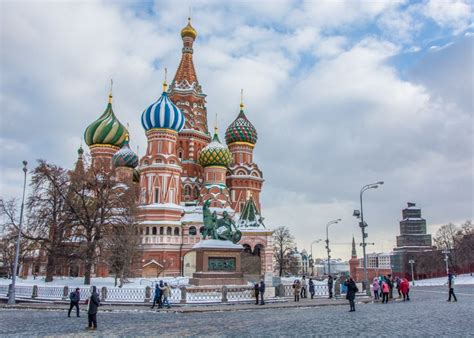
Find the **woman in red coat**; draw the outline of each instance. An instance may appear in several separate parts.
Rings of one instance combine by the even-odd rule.
[[[410,300],[409,295],[409,283],[407,279],[405,278],[403,278],[400,284],[400,290],[403,296],[403,301],[407,300],[408,301]]]

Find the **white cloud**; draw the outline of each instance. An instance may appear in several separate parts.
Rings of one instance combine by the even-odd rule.
[[[459,33],[468,28],[472,20],[473,11],[469,1],[461,0],[440,1],[438,0],[429,0],[424,5],[421,12],[426,16],[432,19],[439,25],[443,27],[453,28],[455,33]]]

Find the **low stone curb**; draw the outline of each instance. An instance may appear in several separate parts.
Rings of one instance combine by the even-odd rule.
[[[299,308],[320,307],[342,305],[348,305],[347,300],[339,299],[330,300],[326,299],[322,300],[307,300],[299,302],[294,302],[287,299],[283,301],[267,301],[266,305],[244,304],[215,304],[175,305],[168,309],[151,310],[149,305],[144,306],[140,305],[132,307],[129,303],[126,306],[113,304],[104,304],[100,309],[101,312],[130,312],[134,310],[139,311],[171,313],[192,313],[215,312],[238,311],[258,310],[284,308],[286,309]],[[0,309],[17,309],[57,311],[67,311],[70,307],[65,303],[56,304],[46,303],[22,303],[13,305],[0,304]],[[356,303],[373,303],[373,299],[369,298],[359,298]],[[85,312],[85,307],[80,311]],[[148,309],[143,308],[148,306]]]

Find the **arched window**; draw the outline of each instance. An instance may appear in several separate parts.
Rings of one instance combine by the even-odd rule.
[[[196,227],[192,226],[189,228],[189,235],[194,236],[198,233],[197,232]]]
[[[199,189],[200,188],[196,187],[194,189],[194,197],[197,197],[195,198],[199,197]]]
[[[160,227],[159,235],[160,233],[160,235],[164,235],[164,228],[162,227]]]
[[[167,234],[166,232],[167,235],[172,235],[172,228],[171,227],[167,227],[167,232],[166,230]]]
[[[157,227],[152,227],[152,235],[157,235]]]
[[[200,227],[199,232],[202,236],[204,232],[204,227]]]
[[[145,234],[148,235],[149,235],[149,227],[146,227],[146,231]]]
[[[187,196],[191,195],[191,187],[188,185],[187,184],[184,188],[184,192],[185,196]]]
[[[174,229],[174,234],[175,236],[179,236],[179,229],[180,228],[176,227]]]

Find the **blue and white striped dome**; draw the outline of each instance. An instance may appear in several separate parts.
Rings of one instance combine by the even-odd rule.
[[[184,115],[181,111],[169,98],[165,90],[163,92],[160,98],[143,111],[141,120],[143,128],[147,131],[151,129],[158,128],[163,128],[170,129],[174,130],[178,132],[182,130],[185,123],[185,119]]]

